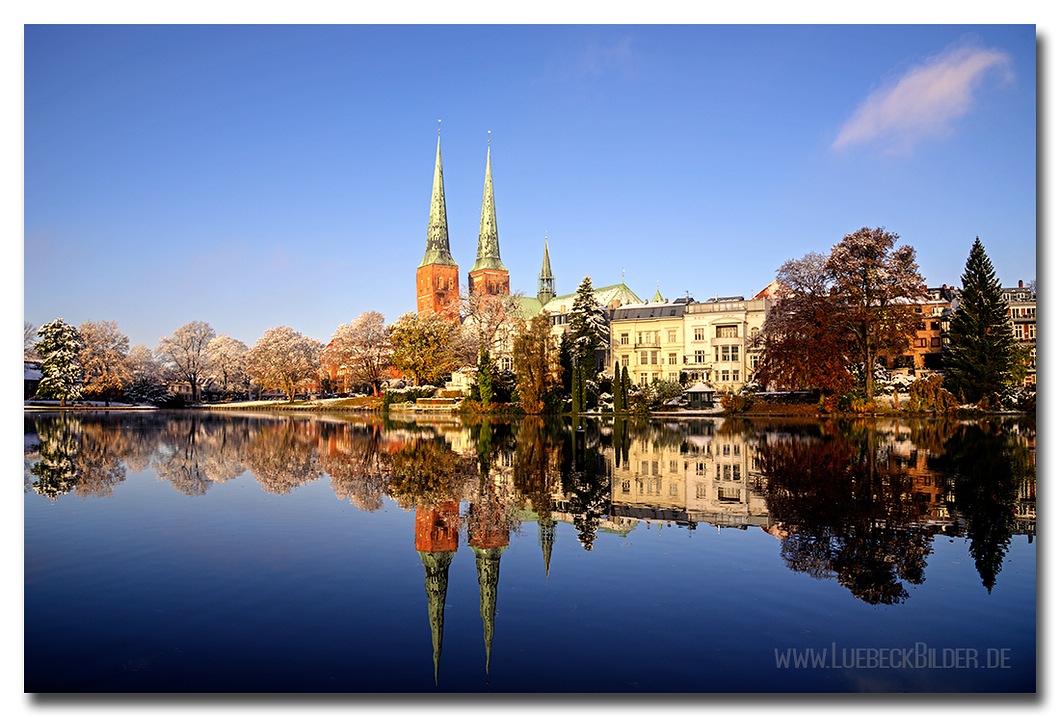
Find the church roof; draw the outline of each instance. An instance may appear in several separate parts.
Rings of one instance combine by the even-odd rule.
[[[620,305],[644,302],[623,282],[618,284],[593,289],[593,296],[599,306],[613,306],[616,301]],[[565,313],[571,309],[576,293],[572,293],[555,297],[543,306],[543,310],[558,314]]]

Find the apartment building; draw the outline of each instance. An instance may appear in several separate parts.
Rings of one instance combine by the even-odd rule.
[[[685,348],[684,316],[686,308],[694,300],[687,298],[669,302],[664,300],[647,303],[621,306],[611,311],[611,357],[621,368],[626,368],[632,385],[648,386],[654,381],[679,382],[683,368]]]
[[[684,315],[685,350],[683,368],[689,381],[705,381],[720,391],[738,391],[754,375],[762,352],[758,339],[769,309],[775,300],[771,298],[744,299],[741,295],[688,303]]]

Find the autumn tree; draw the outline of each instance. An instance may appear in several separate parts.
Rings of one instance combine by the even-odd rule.
[[[210,378],[226,394],[233,392],[246,392],[249,383],[249,379],[246,369],[246,362],[249,349],[245,343],[227,335],[220,335],[211,339],[207,346],[207,360],[206,367]]]
[[[1000,281],[996,278],[993,266],[980,239],[976,237],[967,260],[962,279],[962,288],[958,295],[958,305],[950,321],[949,340],[943,354],[943,364],[946,374],[945,387],[963,401],[974,403],[1002,392],[1011,382],[1018,356],[1017,345],[1008,317],[1008,308],[1003,296]]]
[[[325,351],[324,362],[339,367],[339,372],[346,382],[345,390],[351,390],[350,382],[371,384],[373,394],[378,394],[379,387],[393,365],[394,348],[391,341],[390,328],[386,325],[383,315],[375,310],[361,314],[350,323],[338,326]]]
[[[520,402],[525,414],[541,414],[550,405],[560,384],[558,352],[551,335],[551,319],[549,313],[545,312],[533,317],[525,327],[517,333],[514,342],[514,366]]]
[[[764,385],[789,390],[809,388],[822,391],[826,398],[848,391],[855,383],[851,370],[851,348],[843,330],[842,317],[837,310],[835,297],[831,290],[832,285],[825,272],[826,256],[812,251],[800,259],[787,260],[777,271],[777,280],[781,288],[777,302],[769,310],[759,338],[764,349],[754,379]]]
[[[75,400],[81,397],[82,389],[83,371],[80,359],[83,341],[77,328],[67,323],[60,317],[53,321],[42,325],[37,333],[39,338],[35,347],[41,359],[41,377],[36,396],[43,398],[58,398],[61,406],[65,406],[66,400]]]
[[[201,384],[208,372],[208,347],[210,342],[217,335],[209,323],[201,321],[192,321],[180,327],[171,335],[161,339],[156,349],[156,353],[164,368],[172,372],[177,379],[188,384],[192,394],[192,402],[196,404],[200,400]]]
[[[108,401],[118,396],[131,377],[127,364],[127,358],[129,343],[127,336],[120,332],[116,323],[112,321],[84,321],[78,328],[83,344],[80,354],[80,360],[83,370],[83,393],[88,396],[95,396]]]
[[[414,385],[436,384],[458,367],[454,343],[458,328],[449,318],[436,314],[419,314],[408,312],[400,317],[390,328],[394,366],[412,379]]]
[[[865,395],[870,403],[874,397],[874,369],[880,355],[899,355],[908,349],[923,319],[914,306],[924,297],[923,279],[915,259],[915,250],[909,245],[894,247],[899,235],[882,229],[864,227],[844,237],[833,249],[823,269],[833,284],[838,302],[837,310],[843,319],[846,333],[857,350],[864,367]]]
[[[576,413],[585,411],[588,406],[588,398],[587,383],[596,377],[596,351],[601,344],[606,331],[605,321],[594,294],[591,278],[586,275],[577,289],[568,317],[572,363],[572,410]]]
[[[247,374],[265,388],[280,388],[293,402],[297,387],[302,382],[310,380],[316,377],[320,367],[320,359],[323,349],[321,342],[305,336],[291,328],[286,326],[278,326],[267,330],[247,354]]]

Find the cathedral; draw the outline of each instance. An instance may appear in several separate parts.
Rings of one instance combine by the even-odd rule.
[[[460,281],[459,268],[450,251],[446,210],[440,134],[437,145],[425,253],[417,269],[416,281],[417,299],[417,314],[437,313],[459,320]],[[467,276],[468,292],[472,294],[507,295],[511,294],[508,270],[501,260],[493,185],[490,149],[488,145],[476,260]],[[522,301],[527,315],[534,315],[555,296],[553,280],[546,241],[542,271],[536,300]]]
[[[425,252],[416,273],[417,314],[444,314],[459,322],[460,290],[459,268],[451,253],[448,235],[440,134],[437,145]],[[497,295],[511,295],[508,270],[501,260],[493,186],[490,149],[488,145],[476,260],[467,276],[468,292],[472,294]],[[553,316],[553,322],[560,333],[565,323],[565,316],[572,303],[573,295],[557,296],[549,255],[547,237],[536,296],[519,296],[519,303],[526,319],[546,310]],[[623,283],[594,289],[599,305],[611,309],[623,304],[639,304],[643,301]]]

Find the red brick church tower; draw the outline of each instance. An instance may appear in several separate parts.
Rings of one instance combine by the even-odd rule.
[[[509,272],[501,261],[496,217],[489,145],[487,148],[487,160],[476,262],[468,274],[468,292],[474,294],[499,295],[510,295]]]
[[[459,269],[450,252],[445,201],[439,128],[438,140],[425,254],[417,270],[417,314],[431,313],[443,314],[459,321]]]

